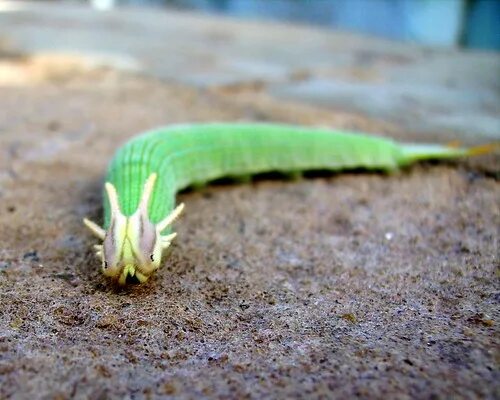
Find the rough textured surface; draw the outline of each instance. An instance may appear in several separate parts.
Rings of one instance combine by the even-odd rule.
[[[3,88],[0,98],[1,116],[0,269],[1,324],[0,333],[0,396],[66,398],[76,395],[97,398],[128,396],[144,398],[156,395],[238,397],[321,395],[376,397],[483,396],[493,398],[498,388],[498,241],[499,211],[498,158],[493,156],[449,165],[423,165],[397,175],[351,174],[293,182],[265,181],[250,185],[217,187],[182,195],[188,210],[176,226],[180,236],[160,273],[145,285],[116,290],[99,273],[90,247],[94,241],[80,223],[86,214],[99,220],[101,213],[100,190],[103,171],[117,144],[136,132],[155,125],[186,120],[237,119],[247,114],[265,119],[274,117],[293,122],[385,129],[359,117],[318,112],[298,105],[285,105],[266,99],[230,104],[226,97],[104,71],[95,71],[69,79],[46,82],[35,87]],[[283,107],[294,115],[284,118]]]
[[[383,123],[346,112],[328,111],[274,99],[258,88],[244,91],[199,89],[83,66],[74,58],[11,57],[0,62],[0,70],[10,74],[0,91],[0,398],[149,398],[156,397],[199,398],[348,397],[373,398],[499,398],[499,239],[500,213],[499,156],[491,155],[449,164],[424,164],[393,175],[351,173],[292,182],[266,181],[236,186],[213,186],[199,192],[181,194],[188,210],[175,227],[180,234],[162,270],[145,285],[116,289],[100,275],[91,247],[95,241],[80,223],[84,215],[101,220],[101,185],[106,165],[118,145],[132,135],[156,125],[187,121],[232,120],[268,120],[349,128],[382,133],[399,139],[438,140],[434,135],[413,135],[394,124]],[[453,139],[445,134],[439,140]]]

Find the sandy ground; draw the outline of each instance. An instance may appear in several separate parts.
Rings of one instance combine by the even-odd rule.
[[[188,210],[177,224],[178,238],[161,271],[146,284],[117,289],[100,274],[90,246],[96,242],[80,223],[84,215],[101,220],[101,186],[106,166],[117,146],[136,133],[155,126],[184,121],[261,120],[351,128],[410,139],[399,127],[345,113],[326,111],[272,100],[262,93],[198,90],[106,70],[25,72],[34,66],[21,59],[10,65],[18,76],[17,84],[0,90],[0,398],[150,398],[169,395],[178,398],[327,398],[499,398],[499,238],[500,214],[499,156],[492,155],[448,164],[423,164],[393,175],[349,173],[294,182],[267,180],[245,185],[212,186],[202,191],[181,194]]]

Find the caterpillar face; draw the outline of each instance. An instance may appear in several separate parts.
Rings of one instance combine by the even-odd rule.
[[[175,237],[176,233],[163,236],[161,232],[167,228],[183,210],[183,204],[179,205],[171,214],[157,224],[153,224],[149,219],[147,210],[150,196],[156,179],[156,174],[152,174],[148,179],[144,187],[142,198],[135,213],[128,217],[122,214],[119,207],[118,195],[113,185],[109,183],[105,184],[111,210],[111,221],[109,227],[106,231],[90,220],[84,219],[85,225],[98,237],[103,241],[103,245],[95,245],[96,255],[100,258],[102,273],[122,285],[126,283],[128,277],[136,278],[140,283],[146,282],[150,275],[160,267],[163,249],[168,248]]]
[[[103,274],[117,281],[121,284],[125,284],[128,277],[135,278],[140,282],[145,282],[154,271],[158,269],[160,265],[162,252],[161,237],[156,230],[155,225],[150,222],[144,214],[138,212],[130,217],[125,217],[122,215],[115,215],[112,219],[110,226],[105,235],[101,255],[101,269]]]

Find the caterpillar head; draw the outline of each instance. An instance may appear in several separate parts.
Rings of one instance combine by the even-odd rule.
[[[122,285],[127,282],[127,277],[134,277],[141,283],[145,282],[150,276],[155,271],[160,267],[163,250],[169,247],[176,234],[163,235],[160,233],[175,220],[183,210],[184,205],[180,204],[171,214],[157,224],[151,222],[148,215],[148,206],[157,176],[154,172],[147,180],[144,186],[141,200],[135,213],[127,217],[120,210],[116,188],[108,181],[105,186],[111,212],[111,218],[109,227],[106,231],[90,220],[84,219],[85,225],[91,230],[94,235],[103,240],[103,244],[94,246],[97,255],[101,261],[101,269],[103,274],[115,280]]]

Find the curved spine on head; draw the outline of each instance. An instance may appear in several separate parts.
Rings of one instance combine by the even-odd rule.
[[[105,187],[111,211],[110,227],[106,230],[87,218],[82,221],[96,237],[103,241],[103,245],[95,245],[96,254],[102,262],[102,271],[105,275],[115,279],[121,284],[125,284],[128,276],[135,276],[141,283],[146,281],[153,272],[160,267],[162,252],[169,247],[172,241],[178,235],[174,233],[164,235],[160,233],[174,222],[184,209],[184,203],[180,205],[161,221],[154,225],[150,220],[148,210],[157,177],[157,173],[152,173],[145,182],[140,201],[136,211],[127,217],[120,210],[118,194],[113,184],[106,182]]]

